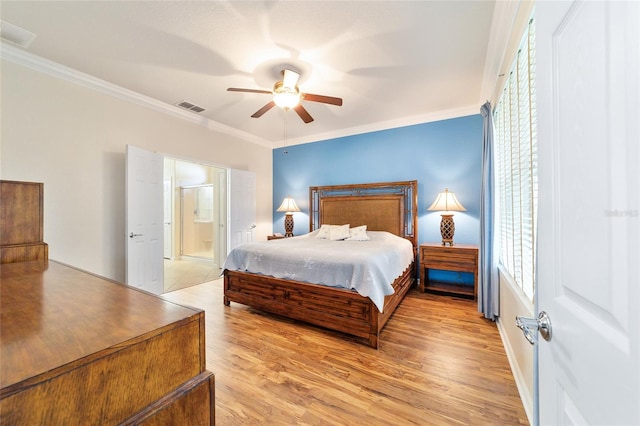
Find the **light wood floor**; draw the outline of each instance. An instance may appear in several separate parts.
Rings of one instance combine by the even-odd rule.
[[[225,308],[222,299],[222,279],[166,294],[166,299],[206,310],[207,368],[215,374],[216,392],[216,424],[221,425],[254,424],[279,425],[509,425],[528,424],[496,326],[476,312],[476,302],[410,291],[381,333],[379,349],[375,350],[349,336],[264,313],[235,303]]]

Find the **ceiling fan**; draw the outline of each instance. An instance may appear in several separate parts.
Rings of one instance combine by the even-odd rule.
[[[281,70],[282,80],[275,83],[272,91],[254,89],[236,88],[228,88],[227,91],[267,94],[271,94],[273,99],[253,114],[251,118],[258,118],[276,105],[284,109],[293,109],[305,123],[309,123],[314,120],[305,108],[300,104],[303,100],[308,101],[324,103],[332,105],[341,106],[343,102],[341,98],[327,96],[300,92],[297,85],[300,74],[294,71],[287,69]]]

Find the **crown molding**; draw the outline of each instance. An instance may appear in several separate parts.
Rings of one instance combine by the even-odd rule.
[[[490,34],[485,61],[485,65],[480,96],[481,101],[488,100],[495,104],[504,84],[504,77],[511,64],[506,62],[512,58],[512,54],[509,50],[514,41],[514,37],[521,37],[522,20],[528,20],[534,6],[534,1],[528,0],[518,0],[516,1],[496,1],[493,14]]]
[[[223,124],[150,97],[116,85],[79,71],[41,57],[14,46],[4,41],[0,41],[0,58],[61,79],[71,82],[89,89],[169,115],[206,128],[215,131],[229,135],[262,146],[273,148],[273,143],[267,140]]]
[[[270,141],[174,106],[103,80],[28,52],[4,41],[0,41],[0,58],[81,86],[100,93],[104,94],[154,110],[218,132],[232,136],[271,149],[278,149],[277,142]],[[424,115],[420,115],[385,121],[345,129],[286,140],[289,146],[345,137],[361,134],[420,124],[471,115],[479,113],[480,104],[465,107],[441,111]]]
[[[481,105],[474,105],[453,109],[440,111],[424,115],[419,115],[398,119],[379,122],[372,124],[344,129],[338,131],[319,134],[315,134],[309,137],[295,138],[287,141],[288,146],[310,143],[351,136],[361,134],[387,130],[449,119],[479,114]]]

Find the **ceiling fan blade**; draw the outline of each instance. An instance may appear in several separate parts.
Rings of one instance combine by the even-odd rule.
[[[305,93],[302,96],[304,100],[323,103],[339,106],[342,106],[342,98],[333,97],[321,95]]]
[[[296,87],[300,74],[288,69],[284,69],[282,72],[283,78],[282,83],[283,81],[283,86],[288,88],[293,89]]]
[[[265,105],[251,116],[253,118],[258,118],[260,117],[269,110],[275,106],[275,102],[271,101]]]
[[[273,92],[269,91],[256,89],[235,88],[228,88],[227,91],[238,92],[256,93],[265,94],[270,94]]]
[[[300,104],[298,104],[293,108],[300,117],[305,123],[309,123],[313,121],[315,121],[314,120],[305,108]]]

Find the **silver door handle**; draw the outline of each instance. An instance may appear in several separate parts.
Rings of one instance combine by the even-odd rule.
[[[254,224],[249,228],[252,229],[253,229],[257,227],[258,226]]]
[[[541,311],[537,318],[524,317],[520,316],[516,316],[516,326],[522,330],[525,337],[532,345],[536,343],[537,339],[537,331],[539,331],[544,340],[549,341],[551,340],[551,322],[549,316],[545,311]]]
[[[144,234],[136,234],[132,232],[131,232],[129,236],[131,238],[133,238],[137,236],[141,236]]]

